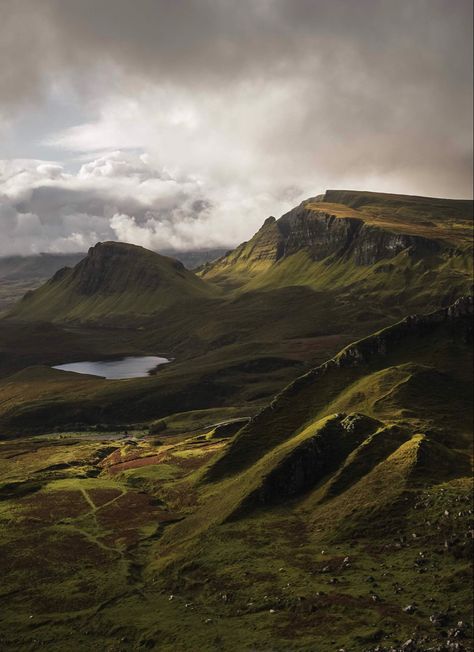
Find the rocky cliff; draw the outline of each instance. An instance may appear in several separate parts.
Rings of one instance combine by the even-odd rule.
[[[454,255],[468,244],[472,226],[472,202],[435,199],[350,191],[327,191],[324,195],[306,200],[277,220],[273,217],[268,218],[250,241],[244,243],[218,260],[203,267],[201,272],[204,277],[215,278],[234,272],[247,272],[254,274],[266,270],[274,264],[304,250],[313,261],[352,260],[357,266],[369,266],[385,259],[389,260],[405,250],[413,260],[418,260],[438,254]]]

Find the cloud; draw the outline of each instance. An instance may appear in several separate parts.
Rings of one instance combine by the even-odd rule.
[[[11,238],[1,251],[85,247],[95,239],[125,238],[155,248],[233,245],[249,237],[269,214],[279,215],[302,199],[334,186],[438,196],[467,197],[472,193],[472,8],[471,0],[242,0],[136,0],[2,0],[0,11],[0,57],[9,63],[0,70],[0,126],[5,162],[0,164],[1,217]]]
[[[75,174],[66,172],[63,167],[54,162],[17,160],[0,163],[0,218],[3,236],[0,246],[0,255],[68,251],[83,251],[98,241],[115,240],[130,242],[157,250],[173,248],[179,250],[213,247],[219,245],[230,246],[248,236],[249,225],[239,217],[245,212],[254,216],[255,221],[249,228],[256,228],[273,200],[264,194],[242,201],[241,192],[229,193],[209,184],[205,186],[199,179],[181,176],[174,179],[168,171],[156,168],[145,155],[116,151],[82,165]],[[290,206],[289,201],[282,201],[282,210]]]

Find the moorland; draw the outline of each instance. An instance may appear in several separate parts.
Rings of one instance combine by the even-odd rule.
[[[63,650],[73,641],[75,650],[345,650],[349,651],[472,650],[472,302],[472,202],[353,191],[330,191],[307,200],[280,218],[269,217],[249,241],[190,270],[177,260],[127,243],[101,242],[6,309],[0,321],[0,548],[1,586],[0,647],[10,650]],[[125,356],[162,356],[172,361],[155,369],[148,377],[116,380],[52,369],[55,365],[86,360],[110,360]]]

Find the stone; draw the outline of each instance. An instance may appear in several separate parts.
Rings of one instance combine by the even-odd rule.
[[[442,626],[446,624],[447,620],[447,615],[443,613],[437,613],[439,614],[434,614],[430,615],[429,619],[432,624],[436,626]]]

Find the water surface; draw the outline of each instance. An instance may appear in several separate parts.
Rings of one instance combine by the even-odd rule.
[[[59,365],[52,367],[55,369],[73,372],[83,374],[95,375],[109,379],[121,379],[146,377],[152,369],[159,365],[167,363],[171,361],[163,357],[153,356],[132,356],[114,360],[100,361],[87,361],[77,362]]]

